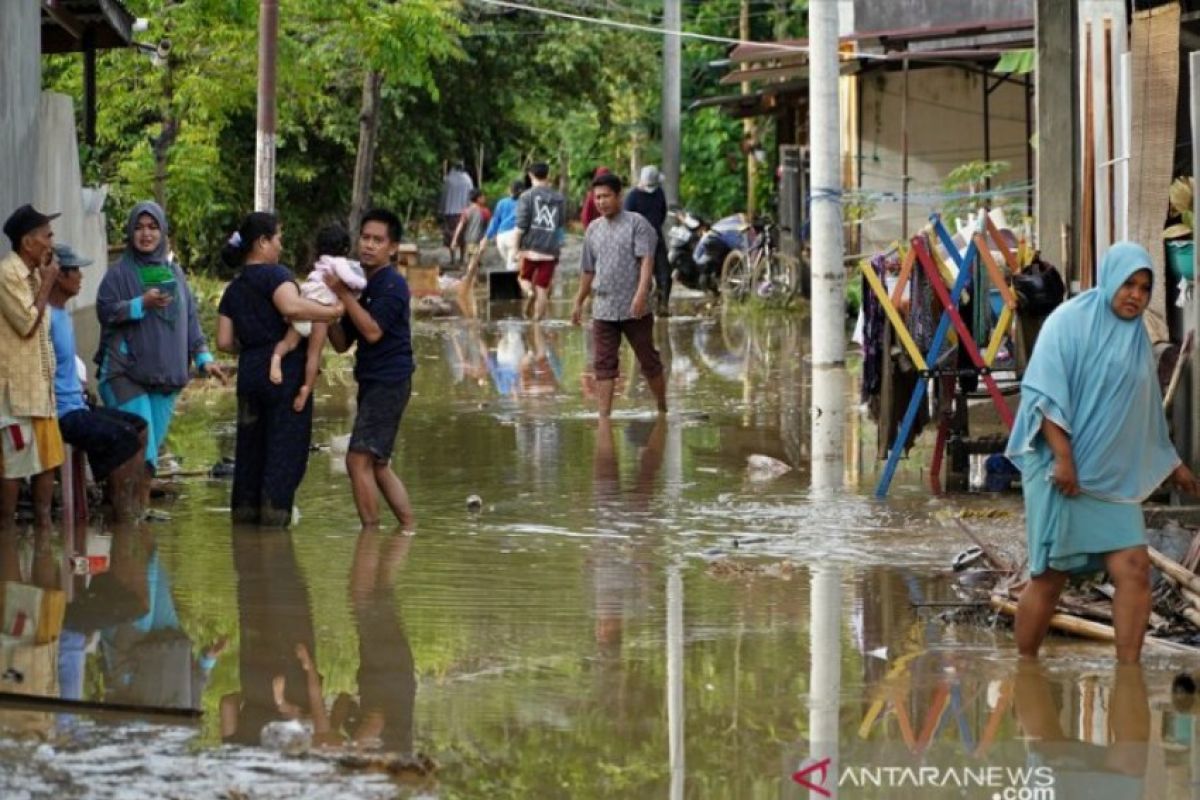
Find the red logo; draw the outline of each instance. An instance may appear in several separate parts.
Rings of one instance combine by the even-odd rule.
[[[831,758],[827,757],[802,768],[792,774],[793,781],[825,797],[832,797],[832,793],[824,787],[828,775]],[[819,783],[813,783],[808,776],[819,770]]]

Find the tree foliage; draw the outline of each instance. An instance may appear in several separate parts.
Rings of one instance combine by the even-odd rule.
[[[595,166],[605,165],[629,179],[641,164],[660,162],[661,36],[458,0],[280,0],[276,203],[285,223],[287,256],[301,264],[308,256],[304,234],[328,219],[345,219],[358,141],[358,117],[364,73],[376,69],[384,75],[372,198],[414,222],[434,212],[445,163],[461,158],[495,197],[535,158],[555,165],[561,186],[577,203]],[[252,202],[255,149],[258,0],[126,0],[131,12],[150,21],[140,41],[172,43],[166,60],[136,49],[103,52],[99,58],[97,143],[83,154],[87,181],[110,185],[112,235],[118,240],[125,210],[141,199],[157,196],[168,208],[177,253],[191,268],[216,269],[219,246]],[[712,109],[683,114],[681,200],[710,215],[725,214],[740,209],[746,186],[741,124]],[[684,102],[729,90],[717,84],[725,69],[709,65],[726,55],[727,46],[684,39]],[[556,0],[541,6],[658,27],[662,11],[660,0]],[[803,5],[787,0],[751,1],[752,38],[803,33]],[[684,4],[684,29],[726,36],[737,36],[739,0]],[[82,66],[78,55],[46,58],[44,84],[82,100]]]

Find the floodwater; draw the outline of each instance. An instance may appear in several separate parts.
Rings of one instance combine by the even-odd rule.
[[[421,321],[416,326],[417,374],[394,465],[411,492],[419,521],[413,537],[389,530],[360,535],[339,452],[353,415],[343,362],[330,362],[330,385],[318,398],[314,453],[298,500],[301,516],[288,533],[233,529],[227,518],[227,483],[202,474],[233,447],[233,398],[229,390],[198,389],[185,396],[171,442],[185,476],[169,522],[91,536],[89,551],[110,551],[107,573],[71,580],[63,635],[43,646],[4,640],[3,691],[113,705],[123,712],[0,704],[0,797],[796,798],[801,797],[1195,797],[1196,718],[1172,705],[1171,678],[1190,663],[1178,654],[1149,652],[1142,670],[1116,672],[1109,648],[1053,638],[1042,668],[1019,667],[1007,628],[947,621],[950,562],[968,543],[946,517],[974,511],[970,524],[996,546],[1016,552],[1022,536],[1015,496],[930,497],[924,488],[924,450],[904,462],[888,502],[874,501],[874,426],[857,411],[856,364],[816,386],[806,364],[805,317],[689,315],[683,304],[656,332],[670,371],[671,415],[660,420],[640,379],[622,383],[612,428],[601,429],[589,406],[584,332],[554,321],[537,328],[515,319]],[[9,612],[36,585],[54,585],[63,547],[22,538],[1,549]],[[818,416],[809,411],[813,392],[845,399]]]

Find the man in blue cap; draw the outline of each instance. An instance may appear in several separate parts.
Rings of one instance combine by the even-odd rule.
[[[81,269],[94,263],[77,254],[69,245],[59,244],[53,248],[59,270],[49,296],[51,311],[51,335],[56,363],[54,382],[57,417],[63,441],[86,452],[94,479],[105,484],[115,522],[132,521],[138,517],[147,500],[148,474],[142,467],[146,442],[146,423],[140,416],[111,408],[89,406],[84,395],[84,380],[79,374],[76,364],[76,341],[71,314],[65,307],[67,302],[79,293],[82,282]]]
[[[2,227],[14,251],[0,260],[0,468],[3,479],[0,489],[0,532],[13,530],[18,496],[24,479],[31,479],[37,533],[50,532],[55,469],[63,463],[64,448],[55,416],[53,389],[54,362],[45,315],[49,294],[58,272],[53,256],[53,234],[50,223],[59,214],[45,215],[27,204],[13,211]]]

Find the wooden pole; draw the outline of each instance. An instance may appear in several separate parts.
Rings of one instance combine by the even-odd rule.
[[[1195,468],[1200,461],[1200,424],[1197,420],[1197,414],[1200,407],[1200,347],[1193,347],[1190,363],[1191,375],[1190,412],[1187,416],[1190,426],[1190,452],[1184,454],[1184,458]],[[1192,134],[1192,164],[1200,164],[1200,53],[1194,51],[1189,58],[1190,82],[1190,111]],[[1193,270],[1191,315],[1190,326],[1193,331],[1200,331],[1200,284],[1196,283],[1200,275],[1196,260],[1193,261]],[[1200,213],[1200,193],[1193,193],[1193,213]]]
[[[1065,275],[1069,275],[1076,251],[1073,240],[1079,192],[1079,114],[1078,60],[1075,54],[1078,43],[1078,3],[1059,0],[1035,0],[1035,30],[1037,61],[1035,94],[1037,138],[1036,159],[1036,204],[1037,244],[1043,252],[1053,252],[1054,236],[1064,233],[1063,247],[1066,253],[1060,265]]]
[[[257,126],[254,206],[256,211],[274,211],[274,202],[276,108],[276,62],[278,27],[279,0],[260,0],[258,67]]]

